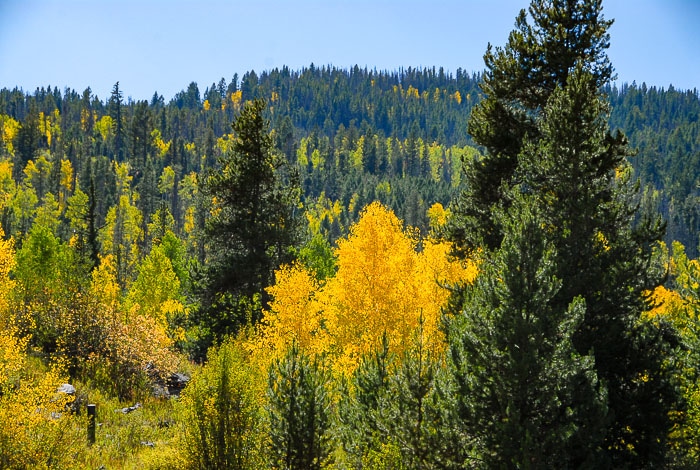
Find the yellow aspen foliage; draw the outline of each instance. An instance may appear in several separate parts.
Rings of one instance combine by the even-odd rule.
[[[255,349],[264,370],[271,363],[272,359],[281,357],[288,349],[295,342],[306,351],[316,355],[328,351],[328,337],[323,325],[323,313],[320,305],[315,297],[319,289],[319,285],[313,274],[300,264],[282,266],[275,274],[275,284],[267,289],[273,299],[270,305],[269,311],[265,312],[254,340],[255,344]]]
[[[231,101],[233,106],[233,108],[236,112],[240,111],[240,109],[242,98],[242,93],[241,89],[231,93],[230,96]]]
[[[128,162],[121,163],[113,162],[116,179],[117,195],[127,195],[129,194],[133,177],[130,173],[131,168]]]
[[[653,305],[652,309],[644,313],[644,316],[649,319],[662,318],[671,319],[675,316],[683,309],[684,303],[682,298],[677,292],[670,290],[663,286],[659,286],[655,288],[650,297]]]
[[[142,225],[143,214],[130,200],[128,195],[124,194],[120,196],[118,204],[109,208],[105,221],[104,227],[99,231],[98,238],[101,244],[103,253],[119,255],[116,259],[118,263],[117,267],[118,279],[122,285],[128,284],[135,272],[136,265],[140,256],[140,245],[144,237]]]
[[[57,393],[58,387],[68,379],[59,363],[43,374],[27,374],[21,377],[13,387],[0,394],[0,468],[30,468],[35,469],[58,468],[75,468],[74,458],[79,451],[84,440],[78,418],[65,410],[74,398],[66,394]],[[18,364],[24,365],[26,361],[23,355],[18,357]],[[8,333],[2,332],[0,338]]]
[[[417,99],[420,97],[419,93],[417,89],[410,85],[406,92],[406,96],[408,97],[412,97],[416,99]]]
[[[157,149],[159,158],[163,158],[166,155],[170,148],[172,141],[165,142],[162,137],[161,131],[156,128],[151,131],[151,140],[155,148]]]
[[[0,139],[9,156],[14,156],[14,146],[13,144],[20,128],[20,123],[10,116],[2,114],[4,115],[0,115]]]
[[[309,160],[308,155],[308,151],[309,137],[303,137],[300,142],[298,148],[296,152],[297,160],[298,165],[302,168],[307,168]]]
[[[354,363],[364,351],[368,351],[376,345],[382,333],[386,330],[393,346],[399,345],[417,324],[422,305],[417,302],[416,287],[411,276],[416,271],[417,259],[415,234],[403,230],[402,223],[393,213],[376,202],[365,209],[359,221],[351,229],[348,238],[339,241],[336,253],[338,269],[336,276],[328,281],[320,297],[324,305],[328,331],[337,349],[335,353],[343,357],[343,362]]]
[[[221,137],[217,138],[216,145],[217,149],[223,154],[227,154],[231,152],[235,141],[235,136],[230,133],[228,134],[223,134]]]
[[[95,127],[105,142],[109,138],[113,136],[114,122],[111,116],[105,115],[97,121]]]
[[[62,159],[61,161],[59,195],[58,193],[59,204],[62,210],[65,209],[67,198],[73,193],[74,170],[70,160]]]
[[[16,189],[16,185],[12,176],[13,166],[12,162],[8,160],[0,161],[0,209],[3,209],[9,206]]]
[[[455,263],[448,258],[449,245],[425,239],[419,251],[417,231],[405,227],[392,211],[375,202],[365,208],[358,222],[352,227],[347,238],[339,240],[335,251],[337,272],[322,285],[317,282],[312,274],[300,265],[286,266],[276,272],[276,284],[268,289],[273,299],[269,311],[264,312],[262,322],[255,335],[248,343],[256,358],[270,359],[284,353],[293,340],[309,353],[326,355],[336,373],[349,374],[354,370],[361,355],[376,348],[383,333],[387,334],[392,351],[399,355],[409,347],[420,325],[425,346],[434,351],[444,349],[444,339],[439,329],[440,312],[450,293],[444,286],[460,282],[472,282],[476,275],[476,265]]]
[[[168,334],[167,327],[146,309],[142,310],[139,304],[126,302],[124,306],[120,303],[121,291],[117,281],[117,269],[113,254],[102,258],[99,267],[93,271],[91,284],[88,293],[88,307],[91,311],[90,320],[101,331],[102,337],[100,344],[93,348],[85,365],[90,375],[104,381],[106,386],[123,398],[132,396],[143,385],[145,380],[152,377],[166,377],[176,370],[178,361],[176,355],[172,352],[173,340]],[[171,308],[166,300],[158,305],[158,314],[167,315],[167,310]]]
[[[47,158],[47,154],[43,154],[34,160],[29,160],[26,165],[23,171],[25,175],[24,180],[24,184],[33,188],[40,194],[43,195],[49,188],[49,184],[52,164]]]
[[[0,330],[8,327],[11,323],[9,316],[11,313],[9,310],[9,297],[15,286],[15,281],[10,277],[10,273],[14,268],[16,263],[15,258],[14,239],[6,240],[2,227],[0,227]]]
[[[450,215],[450,210],[444,208],[440,202],[436,202],[427,210],[427,214],[429,221],[429,225],[432,230],[436,230],[445,225]]]
[[[684,410],[675,412],[672,417],[677,421],[670,434],[672,445],[687,455],[690,460],[696,462],[700,460],[700,383],[697,378],[697,367],[700,350],[700,329],[698,321],[700,317],[700,261],[696,259],[689,259],[682,244],[674,241],[669,263],[669,269],[675,291],[659,286],[650,294],[654,306],[645,316],[651,320],[662,319],[671,322],[680,334],[683,342],[688,348],[678,359],[680,364],[679,385],[685,401]],[[662,254],[668,255],[664,244]]]
[[[363,150],[365,138],[366,137],[362,136],[356,141],[354,148],[351,153],[351,161],[354,167],[359,169],[362,168],[364,156],[363,154]]]
[[[174,188],[176,176],[175,172],[171,166],[166,166],[161,174],[159,178],[158,187],[160,194],[166,195],[172,192],[173,188]]]
[[[94,126],[95,122],[96,115],[88,109],[83,108],[81,111],[80,116],[81,130],[86,131],[90,130]]]
[[[39,123],[39,130],[42,135],[46,137],[48,145],[51,146],[52,140],[52,127],[50,122],[50,118],[46,116],[43,112],[40,112],[38,121]]]
[[[305,215],[307,219],[308,225],[312,234],[318,234],[321,230],[321,225],[324,220],[331,224],[337,219],[338,221],[343,211],[342,203],[339,200],[333,201],[326,197],[325,193],[323,190],[319,196],[313,204],[306,208]]]
[[[115,317],[119,307],[119,302],[120,290],[116,278],[116,266],[114,256],[110,254],[100,258],[100,263],[92,273],[92,277],[89,292],[90,295],[98,309],[101,310],[106,317]]]
[[[180,298],[180,281],[173,268],[171,261],[167,256],[162,245],[158,245],[153,248],[149,255],[144,258],[139,267],[138,276],[130,288],[125,303],[125,310],[130,313],[129,317],[136,313],[154,319],[157,325],[166,332],[174,316],[184,314],[184,307]]]
[[[462,97],[460,92],[458,91],[454,91],[456,92],[452,95],[453,99],[458,103],[456,104],[461,104],[462,100]]]
[[[442,177],[442,166],[444,151],[442,147],[438,143],[434,142],[428,146],[428,156],[431,175],[432,180],[436,182],[440,181]]]
[[[318,169],[322,167],[325,163],[325,159],[323,155],[320,151],[320,150],[316,148],[312,151],[311,156],[312,167],[315,169]]]
[[[388,199],[391,194],[391,185],[389,181],[380,181],[382,182],[378,183],[375,189],[377,196],[384,196],[388,201]]]
[[[205,111],[209,111],[211,107],[211,106],[208,100],[205,100],[203,103],[203,108]]]
[[[28,341],[28,337],[20,338],[18,335],[17,328],[6,324],[0,332],[0,396],[1,396],[11,391],[19,380],[20,373],[25,367],[25,352]]]
[[[356,210],[359,210],[358,203],[360,199],[360,195],[357,193],[353,193],[353,194],[348,205],[348,211],[350,214],[354,214]]]

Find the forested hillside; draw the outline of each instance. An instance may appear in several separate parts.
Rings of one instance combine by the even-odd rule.
[[[86,171],[114,180],[111,160],[131,165],[132,184],[144,196],[138,206],[148,220],[157,201],[167,200],[180,228],[186,211],[178,194],[187,176],[213,167],[230,133],[230,123],[244,102],[258,97],[268,101],[267,115],[275,132],[276,146],[302,171],[304,196],[314,201],[322,195],[347,207],[355,195],[354,209],[379,198],[410,224],[426,230],[425,210],[436,200],[447,206],[460,182],[461,157],[472,158],[478,149],[466,130],[471,109],[481,99],[480,76],[459,70],[454,74],[434,69],[410,69],[392,72],[355,68],[348,70],[312,66],[303,70],[276,69],[258,74],[253,71],[204,87],[203,94],[194,82],[167,103],[156,92],[150,102],[126,100],[117,83],[109,98],[100,100],[87,89],[81,93],[48,87],[25,93],[20,90],[0,90],[0,124],[3,128],[1,153],[14,158],[14,180],[20,181],[25,164],[43,154],[52,166],[59,160],[69,160],[84,191],[89,185]],[[700,101],[697,90],[685,91],[627,84],[603,89],[612,102],[611,127],[624,131],[639,154],[629,159],[654,208],[660,210],[670,226],[666,241],[680,240],[694,256],[698,245],[697,187]],[[96,216],[101,222],[115,196],[112,184],[98,184]],[[174,172],[169,195],[157,186],[165,168]],[[344,214],[341,225],[346,228],[356,214]]]
[[[610,21],[603,16],[601,0],[532,0],[502,47],[487,48],[483,73],[412,68],[392,71],[316,67],[250,72],[201,87],[194,82],[167,102],[156,92],[150,101],[132,101],[116,81],[110,97],[54,88],[0,90],[0,468],[285,468],[289,469],[634,468],[696,468],[700,453],[700,263],[697,259],[700,224],[700,98],[697,92],[613,83],[614,69],[607,56]],[[97,404],[99,426],[82,411],[87,403]]]

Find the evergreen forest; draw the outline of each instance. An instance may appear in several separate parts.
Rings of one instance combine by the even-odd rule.
[[[698,91],[615,82],[614,66],[607,57],[612,19],[605,16],[602,0],[530,0],[501,44],[487,47],[483,72],[424,68],[389,71],[311,65],[298,71],[284,67],[188,86],[167,102],[156,91],[150,101],[133,101],[116,81],[109,96],[48,86],[31,91],[0,89],[0,468],[279,469],[404,469],[697,468],[700,454],[700,97]],[[96,416],[88,415],[87,404],[96,404]]]

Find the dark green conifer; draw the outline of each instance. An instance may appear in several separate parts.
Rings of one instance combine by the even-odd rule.
[[[257,100],[246,104],[232,126],[235,136],[231,151],[219,158],[219,167],[208,176],[204,189],[213,202],[205,230],[208,247],[206,280],[203,295],[203,309],[198,320],[204,332],[213,340],[235,332],[243,325],[256,322],[261,314],[261,308],[267,306],[268,295],[264,289],[274,282],[274,270],[282,264],[291,260],[299,236],[298,223],[300,188],[294,173],[286,170],[285,159],[273,148],[267,121],[262,117],[265,101]]]
[[[331,451],[329,430],[330,424],[330,396],[327,389],[331,377],[319,357],[310,358],[295,342],[289,349],[285,357],[272,365],[269,372],[268,401],[268,409],[270,428],[270,460],[274,468],[282,468],[292,470],[311,470],[324,468]]]
[[[463,400],[475,400],[471,407],[485,407],[466,421],[478,416],[506,416],[518,409],[538,410],[531,402],[540,392],[545,397],[554,388],[565,393],[574,377],[591,377],[579,390],[590,389],[604,398],[599,405],[583,394],[552,395],[554,407],[538,409],[540,428],[514,424],[509,416],[504,423],[491,423],[491,432],[484,432],[485,456],[510,454],[514,457],[503,465],[526,465],[517,449],[503,449],[494,441],[501,432],[537,436],[561,413],[571,414],[570,431],[561,430],[561,442],[542,454],[554,459],[545,466],[568,467],[594,463],[599,468],[642,468],[665,464],[666,441],[671,424],[669,414],[678,403],[665,362],[675,344],[675,336],[664,327],[641,320],[641,313],[650,306],[644,294],[661,283],[660,270],[653,264],[652,249],[664,232],[658,218],[642,218],[636,222],[635,189],[627,176],[625,156],[631,154],[625,137],[608,129],[609,109],[600,87],[607,84],[613,72],[605,53],[611,21],[603,20],[601,0],[533,0],[529,10],[533,26],[522,11],[505,49],[488,50],[485,58],[488,69],[483,90],[488,94],[470,119],[470,129],[476,141],[486,147],[487,155],[467,165],[467,188],[454,210],[450,234],[460,255],[482,253],[485,279],[478,282],[475,295],[454,303],[451,311],[461,317],[462,326],[450,333],[458,380],[466,382]],[[479,369],[479,364],[495,363],[506,353],[508,365],[519,367],[541,383],[547,393],[529,387],[520,391],[499,385],[506,370]],[[541,264],[547,279],[509,284],[508,276],[525,276],[525,268],[537,273]],[[536,337],[540,350],[528,361],[522,343]],[[604,411],[604,418],[586,423],[584,417],[591,409]],[[479,383],[491,392],[471,396]],[[532,224],[521,218],[529,211],[537,216]],[[548,437],[542,435],[531,443],[544,446]],[[534,320],[518,326],[525,311]],[[532,251],[538,238],[544,248]],[[488,429],[487,421],[471,429]],[[522,299],[516,305],[507,300],[512,297]],[[513,244],[521,238],[526,245]]]

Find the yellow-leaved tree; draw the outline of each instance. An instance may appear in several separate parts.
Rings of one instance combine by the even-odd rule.
[[[80,427],[76,425],[78,419],[64,409],[73,398],[57,392],[58,387],[67,380],[61,364],[57,364],[44,373],[36,374],[37,366],[28,367],[27,349],[29,337],[20,335],[12,310],[9,305],[9,297],[16,284],[9,274],[15,265],[13,240],[4,240],[4,233],[0,227],[0,468],[71,468],[73,456],[79,451]]]
[[[127,300],[125,306],[120,302],[121,290],[117,281],[117,270],[113,255],[108,255],[101,259],[100,265],[92,272],[92,280],[87,296],[86,314],[91,320],[95,330],[91,337],[100,341],[90,344],[88,359],[85,364],[85,376],[100,386],[123,398],[129,398],[146,391],[152,379],[165,379],[177,369],[178,359],[172,350],[173,340],[169,336],[164,323],[169,301],[157,302],[142,306],[136,302],[140,295]],[[156,297],[160,297],[162,293],[157,293]]]
[[[386,333],[393,352],[399,354],[409,347],[416,331],[421,323],[423,339],[428,348],[439,350],[445,346],[439,327],[441,310],[449,294],[445,286],[458,281],[472,281],[477,269],[472,265],[463,265],[448,260],[448,245],[430,240],[419,240],[417,232],[404,226],[391,210],[376,202],[365,208],[359,220],[350,230],[348,237],[340,240],[335,251],[337,272],[322,285],[317,283],[313,275],[300,265],[282,267],[277,273],[275,285],[268,290],[274,298],[253,341],[253,347],[259,350],[263,358],[279,357],[294,340],[310,354],[326,354],[336,373],[349,374],[354,370],[361,355],[378,347],[382,335]]]
[[[673,242],[669,265],[670,279],[669,286],[659,286],[651,294],[654,306],[645,316],[652,321],[665,321],[671,323],[681,336],[684,346],[672,359],[681,363],[678,382],[685,401],[685,409],[673,413],[675,423],[671,433],[671,442],[678,455],[686,456],[688,467],[695,467],[700,459],[700,366],[700,292],[700,261],[688,258],[681,243]],[[661,251],[667,256],[665,247]]]

